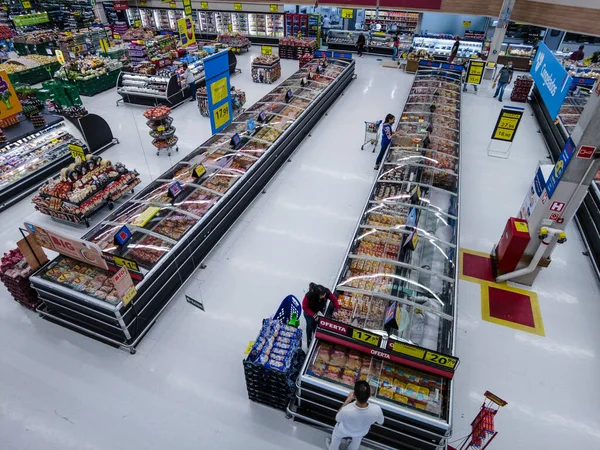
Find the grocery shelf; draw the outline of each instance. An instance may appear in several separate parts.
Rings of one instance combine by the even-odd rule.
[[[191,274],[199,267],[206,256],[284,163],[304,137],[353,79],[355,61],[330,60],[320,84],[311,85],[317,91],[310,101],[295,96],[288,104],[283,101],[287,90],[302,92],[301,82],[310,70],[314,72],[314,63],[301,69],[276,88],[261,101],[249,108],[233,123],[199,147],[109,215],[107,219],[91,229],[84,237],[102,248],[110,270],[90,268],[94,276],[87,276],[86,292],[78,292],[69,284],[68,277],[58,280],[56,273],[73,273],[72,260],[59,257],[33,275],[32,282],[43,302],[38,311],[47,318],[108,344],[135,352],[135,347]],[[123,257],[137,263],[139,271],[130,271],[138,292],[129,304],[125,305],[110,293],[100,293],[93,286],[98,277],[103,280],[115,271],[114,257]],[[121,249],[114,245],[113,236],[123,225],[127,225],[133,235],[131,243]],[[176,180],[181,186],[176,205],[171,202],[167,192]],[[246,122],[251,118],[255,119],[257,126],[252,133],[247,132]],[[231,138],[237,133],[242,142],[236,149],[230,146]],[[192,171],[198,164],[207,164],[199,177]],[[263,112],[268,126],[263,126],[258,116]],[[147,221],[138,221],[153,206]],[[184,210],[193,214],[180,214],[177,210]]]

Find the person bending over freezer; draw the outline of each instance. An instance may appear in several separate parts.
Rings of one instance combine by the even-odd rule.
[[[380,406],[375,404],[370,404],[368,400],[370,396],[370,385],[365,381],[357,381],[354,387],[354,391],[347,396],[346,400],[336,415],[336,423],[331,437],[326,438],[326,448],[329,450],[339,450],[342,439],[351,437],[351,442],[347,450],[358,450],[364,436],[368,434],[371,426],[376,423],[380,425],[384,424],[384,418],[382,410]]]

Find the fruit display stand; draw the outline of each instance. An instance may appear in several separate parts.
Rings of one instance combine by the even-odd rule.
[[[50,30],[38,30],[17,35],[13,38],[13,42],[15,50],[19,55],[23,56],[31,54],[37,54],[50,56],[54,55],[54,51],[57,47],[57,41],[59,37],[58,32]]]
[[[279,57],[282,59],[298,59],[303,55],[307,53],[313,54],[317,49],[317,43],[315,39],[305,38],[300,38],[289,36],[284,37],[286,38],[281,38],[279,44]]]
[[[297,382],[297,398],[287,411],[297,419],[327,427],[334,426],[337,411],[357,380],[367,381],[372,387],[371,402],[382,407],[386,419],[384,424],[373,426],[363,442],[377,448],[433,450],[444,448],[452,430],[453,377],[459,361],[455,356],[458,286],[459,190],[460,120],[462,66],[437,63],[422,61],[416,74],[396,129],[356,228],[333,290],[341,305],[332,316],[318,319],[316,334]]]
[[[87,57],[83,59],[72,61],[66,64],[55,74],[55,78],[59,79],[69,85],[76,87],[80,95],[91,96],[116,86],[117,80],[121,71],[122,64],[118,61],[107,58],[97,57]]]
[[[152,145],[157,149],[156,153],[157,157],[161,151],[166,151],[169,157],[170,155],[173,148],[178,152],[178,146],[176,145],[178,141],[178,137],[174,134],[176,130],[172,125],[173,119],[169,116],[171,109],[166,106],[158,106],[145,110],[144,115],[148,120],[147,125],[150,129],[149,135],[153,138]]]
[[[263,83],[270,84],[281,78],[281,69],[280,58],[275,55],[259,55],[252,60],[252,78],[255,83]]]
[[[0,279],[16,302],[30,309],[34,310],[40,304],[37,293],[30,285],[29,278],[33,272],[30,267],[25,258],[19,249],[13,249],[3,255],[0,261]]]
[[[30,278],[43,301],[37,311],[44,317],[83,334],[132,352],[178,291],[209,253],[282,166],[299,144],[352,81],[356,62],[348,60],[329,60],[329,65],[304,87],[300,84],[311,68],[311,64],[298,71],[245,111],[234,121],[180,160],[91,229],[83,238],[100,246],[111,268],[116,268],[111,261],[115,257],[130,260],[135,268],[130,270],[138,294],[127,304],[98,297],[96,289],[73,285],[71,275],[60,277],[62,273],[73,273],[78,263],[62,257],[51,262]],[[125,224],[132,233],[131,241],[116,248],[113,240]],[[257,123],[253,131],[247,131],[247,123],[251,118]],[[240,139],[236,149],[232,145],[232,138],[237,135]],[[285,97],[290,89],[295,94],[286,104]]]
[[[42,213],[50,216],[54,219],[75,223],[84,223],[89,228],[89,219],[97,212],[105,206],[112,210],[116,201],[125,195],[133,192],[135,186],[141,182],[136,171],[128,171],[122,163],[117,163],[113,166],[111,162],[98,156],[92,156],[88,154],[83,162],[79,156],[68,168],[62,169],[60,175],[49,180],[40,187],[38,195],[34,197],[32,201],[35,205],[35,209]]]
[[[60,64],[55,57],[40,55],[29,55],[16,58],[12,58],[0,65],[0,70],[7,72],[10,80],[14,84],[34,84],[51,79],[54,72],[60,68]]]

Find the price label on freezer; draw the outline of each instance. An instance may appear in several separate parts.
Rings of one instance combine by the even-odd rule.
[[[159,207],[150,206],[141,213],[136,217],[135,217],[131,223],[134,226],[143,227],[159,212],[161,208]]]
[[[121,267],[125,267],[131,270],[139,272],[140,270],[138,264],[134,261],[128,259],[115,256],[113,256],[113,259],[116,265]]]
[[[206,169],[202,164],[198,164],[193,168],[193,172],[196,177],[199,178],[206,173]]]
[[[142,24],[141,20],[135,20],[135,24],[134,22],[135,27],[139,28],[143,25]]]
[[[272,55],[272,47],[270,46],[262,46],[261,49],[261,54],[266,55]]]
[[[353,329],[351,337],[362,342],[375,346],[379,346],[381,342],[381,336],[376,334],[367,332],[363,330]]]
[[[234,3],[234,10],[237,11],[242,11],[242,4],[240,3]]]
[[[134,286],[132,286],[125,294],[122,299],[124,305],[128,305],[130,302],[135,296],[137,292]]]
[[[132,235],[129,229],[124,225],[114,236],[114,243],[117,245],[122,246],[126,244],[132,236]],[[115,264],[121,266],[125,264],[118,264],[115,260]]]
[[[524,110],[523,108],[511,107],[504,107],[501,111],[496,123],[492,136],[492,139],[508,142],[512,142],[521,120]]]
[[[217,104],[227,97],[228,93],[227,86],[227,77],[224,77],[214,82],[210,85],[211,93],[211,101],[213,105]]]
[[[170,8],[171,8],[175,9],[177,6],[176,2],[174,1],[173,1],[169,3]]]
[[[353,15],[354,11],[353,9],[345,9],[343,8],[341,12],[341,17],[344,19],[352,19],[354,14]]]
[[[426,350],[396,341],[391,341],[391,339],[388,343],[388,349],[393,351],[393,352],[413,357],[419,359],[423,359],[425,355]]]
[[[209,6],[208,2],[201,2],[201,9],[208,9],[209,7]]]
[[[104,53],[108,53],[109,49],[109,45],[106,39],[100,39],[99,43],[101,48]]]
[[[455,369],[459,359],[445,355],[443,355],[429,351],[427,351],[424,360],[432,363],[452,369]]]
[[[230,112],[228,103],[224,103],[224,104],[217,108],[213,110],[213,117],[215,128],[218,129],[230,120]]]

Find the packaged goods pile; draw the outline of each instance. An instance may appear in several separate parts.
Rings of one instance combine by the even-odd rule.
[[[533,79],[528,75],[523,76],[519,76],[515,81],[513,89],[511,93],[511,101],[520,102],[526,103],[530,92],[533,85]]]
[[[296,414],[329,424],[333,422],[332,401],[339,402],[358,379],[371,383],[375,400],[388,414],[399,422],[389,421],[370,438],[383,444],[400,441],[400,433],[406,432],[396,424],[409,418],[416,427],[410,434],[417,441],[426,437],[431,444],[417,448],[434,449],[442,442],[451,425],[451,406],[449,402],[452,376],[458,360],[453,357],[456,290],[459,140],[460,132],[461,67],[451,70],[450,65],[437,63],[429,69],[428,62],[421,62],[386,156],[381,166],[335,286],[340,305],[331,319],[319,319],[315,343],[311,348],[301,375]],[[444,361],[447,365],[422,363],[435,360]],[[306,406],[302,399],[317,405]]]
[[[277,320],[271,319],[265,319],[260,332],[247,358],[243,363],[248,395],[251,400],[284,410],[296,391],[294,383],[304,359],[305,355],[301,348],[302,338],[302,331],[298,329],[281,323]]]
[[[37,292],[30,286],[29,277],[33,272],[30,267],[25,258],[19,249],[13,249],[3,255],[0,262],[0,280],[4,284],[11,295],[16,301],[27,308],[35,310],[39,302]]]
[[[247,37],[238,32],[226,32],[228,33],[223,33],[218,36],[218,42],[226,45],[233,49],[237,49],[239,51],[243,50],[247,50],[250,48],[251,44]]]
[[[280,39],[279,46],[279,57],[283,59],[299,59],[303,55],[307,53],[313,54],[316,49],[317,51],[317,43],[315,39],[305,38],[300,38],[291,36],[287,36],[284,38]]]
[[[254,82],[271,84],[281,77],[281,69],[280,58],[275,55],[259,55],[252,62],[252,78]]]
[[[138,28],[129,28],[125,33],[121,35],[122,39],[125,41],[143,40],[151,38],[157,33],[153,28],[147,27],[140,27]]]
[[[85,161],[79,157],[67,168],[62,169],[60,175],[47,181],[39,190],[39,194],[33,198],[36,210],[44,214],[63,220],[76,223],[84,222],[89,226],[89,218],[102,207],[108,205],[111,210],[114,202],[132,191],[140,181],[137,171],[128,171],[123,164],[117,163],[113,165],[111,161],[105,160],[98,156],[86,155]]]
[[[316,68],[309,65],[289,78],[245,111],[232,122],[193,151],[113,212],[85,235],[84,239],[99,246],[109,263],[115,257],[128,259],[134,267],[132,276],[141,281],[136,288],[138,293],[132,304],[144,304],[152,314],[136,316],[131,312],[131,305],[110,305],[95,301],[91,307],[109,318],[105,319],[107,326],[98,327],[96,321],[85,311],[74,316],[67,312],[79,302],[88,303],[80,291],[74,291],[72,285],[58,284],[46,277],[44,269],[35,276],[33,283],[42,296],[60,297],[63,304],[48,301],[41,309],[42,314],[71,321],[86,329],[90,327],[98,331],[103,339],[121,346],[134,346],[146,327],[173,296],[174,281],[187,278],[193,272],[197,259],[206,255],[290,154],[298,143],[352,79],[355,61],[331,60],[318,74],[314,73],[306,86],[301,85],[310,70],[315,72]],[[169,142],[166,135],[174,131],[168,108],[150,108],[146,115],[151,132],[157,131],[157,140]],[[132,232],[127,244],[115,246],[115,236],[124,225]],[[117,323],[109,319],[117,315],[125,319],[115,328],[107,324]],[[256,127],[248,132],[247,121],[254,119]]]

